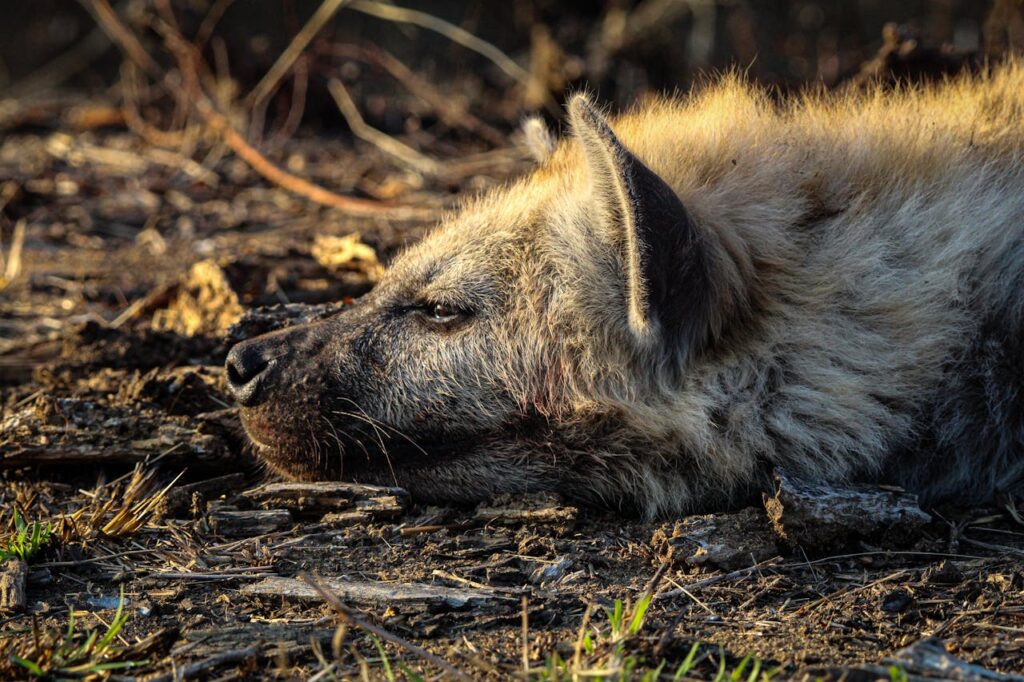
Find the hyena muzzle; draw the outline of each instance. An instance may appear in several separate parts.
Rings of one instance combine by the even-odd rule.
[[[990,74],[941,86],[886,95],[842,95],[780,105],[731,77],[688,100],[663,100],[609,121],[581,94],[568,105],[572,135],[553,147],[529,176],[474,200],[395,260],[375,290],[335,317],[247,340],[231,349],[226,370],[253,445],[272,467],[288,477],[398,484],[422,500],[470,502],[503,492],[554,491],[580,501],[633,507],[650,516],[735,504],[765,487],[773,465],[833,483],[871,480],[903,485],[933,500],[983,501],[1019,486],[1024,468],[1024,169],[1024,69],[1014,62]]]

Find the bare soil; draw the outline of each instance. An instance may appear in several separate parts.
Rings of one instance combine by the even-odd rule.
[[[541,668],[555,653],[572,659],[587,604],[610,608],[616,599],[636,601],[659,575],[645,625],[627,645],[649,668],[666,659],[666,679],[699,641],[700,659],[692,677],[713,679],[722,654],[728,666],[753,653],[781,679],[876,679],[877,673],[852,671],[932,635],[963,660],[1006,674],[1024,671],[1024,528],[1014,506],[933,511],[932,520],[910,538],[876,535],[823,551],[770,539],[767,555],[703,558],[690,521],[643,522],[612,511],[559,508],[558,500],[497,500],[492,505],[560,509],[551,516],[486,519],[481,510],[419,506],[332,520],[299,509],[258,523],[224,526],[225,515],[259,508],[241,493],[271,479],[244,449],[221,369],[230,325],[245,311],[268,305],[333,303],[370,290],[374,273],[365,263],[327,267],[314,257],[316,239],[358,233],[383,261],[422,233],[428,223],[349,218],[267,185],[242,163],[215,147],[199,169],[158,153],[121,129],[70,130],[63,121],[9,129],[0,140],[0,188],[4,253],[8,256],[15,223],[25,220],[25,246],[19,276],[0,294],[0,524],[10,525],[15,504],[28,519],[55,523],[54,539],[30,561],[25,610],[0,615],[0,677],[28,677],[8,656],[30,652],[43,633],[64,630],[73,611],[81,631],[109,624],[122,590],[129,617],[119,640],[123,660],[148,660],[144,666],[115,676],[188,673],[188,679],[308,678],[322,669],[316,649],[329,660],[338,617],[322,599],[269,593],[256,587],[269,578],[309,574],[373,587],[345,599],[367,621],[444,659],[473,678],[504,678],[528,665]],[[368,148],[328,138],[299,138],[279,143],[270,155],[274,162],[336,190],[440,208],[458,195],[501,182],[524,168],[520,152],[492,153],[473,168],[423,182]],[[335,673],[339,678],[385,675],[379,652],[364,631],[352,626]],[[763,508],[735,516],[722,515],[698,522],[730,528],[717,539],[732,545],[768,532]],[[139,514],[141,527],[118,527],[117,512],[159,491],[183,472],[155,510]],[[386,644],[389,660],[433,676],[443,673],[405,644]],[[600,607],[590,616],[593,628],[608,629]]]

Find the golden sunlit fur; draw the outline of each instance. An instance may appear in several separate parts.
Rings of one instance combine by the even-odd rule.
[[[1018,312],[1024,261],[1024,70],[1016,62],[985,76],[933,87],[805,97],[781,106],[732,75],[690,98],[659,100],[610,121],[621,142],[673,187],[719,257],[717,314],[712,347],[692,360],[678,383],[623,344],[622,283],[595,254],[592,233],[578,227],[592,219],[588,169],[576,139],[565,139],[534,175],[467,208],[466,216],[416,250],[466,252],[465,242],[521,244],[522,234],[496,240],[493,233],[533,226],[521,253],[505,255],[520,271],[522,289],[539,299],[504,333],[533,335],[528,345],[547,349],[561,368],[550,406],[557,419],[573,423],[587,461],[599,463],[590,483],[609,497],[636,497],[650,513],[675,512],[746,490],[763,475],[765,462],[836,482],[893,473],[891,479],[940,496],[961,492],[983,495],[1017,478],[1021,471],[1020,433],[1015,434],[1013,461],[948,461],[954,471],[932,471],[927,462],[890,462],[896,455],[924,460],[934,454],[914,448],[932,426],[926,413],[959,381],[950,366],[969,351],[985,318],[1002,310]],[[620,444],[586,436],[590,417],[612,413],[624,421]],[[479,258],[500,258],[501,249]]]

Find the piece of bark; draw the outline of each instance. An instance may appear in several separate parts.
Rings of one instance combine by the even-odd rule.
[[[245,475],[241,473],[232,473],[172,488],[166,496],[166,514],[172,518],[176,515],[188,513],[192,508],[193,495],[212,496],[224,494],[242,486],[245,481]]]
[[[300,514],[314,515],[354,509],[367,512],[371,516],[397,516],[404,512],[408,504],[409,494],[401,488],[384,487],[340,482],[283,482],[266,484],[242,493],[241,497],[256,506],[266,509],[285,509]]]
[[[405,583],[388,583],[369,581],[348,581],[338,578],[320,578],[321,584],[333,592],[344,601],[363,604],[379,604],[392,605],[411,604],[457,608],[479,605],[500,598],[497,594],[486,590],[449,587],[427,584]],[[242,588],[241,593],[265,596],[281,596],[302,600],[320,600],[320,596],[310,585],[298,579],[281,577],[273,577]]]
[[[774,529],[788,544],[816,550],[835,549],[843,546],[852,540],[869,538],[890,546],[904,545],[919,534],[921,527],[931,521],[931,517],[919,508],[917,496],[897,489],[868,486],[838,487],[819,482],[801,480],[781,470],[775,470],[775,496],[765,496],[764,503]]]
[[[28,572],[27,564],[23,560],[17,559],[9,559],[0,566],[0,612],[8,612],[21,611],[25,608],[26,600],[26,579]]]
[[[652,543],[661,553],[667,553],[672,560],[682,561],[691,566],[716,566],[726,570],[731,570],[756,564],[779,553],[778,540],[763,509],[747,508],[738,512],[688,517],[676,523],[669,532],[659,528],[652,538]]]
[[[896,665],[910,675],[919,675],[926,679],[956,680],[962,682],[1024,682],[1024,675],[998,673],[966,662],[947,652],[941,641],[935,638],[926,638],[896,652],[893,657],[884,661],[882,670],[888,678],[889,666]]]
[[[355,501],[356,510],[369,515],[375,520],[391,520],[400,517],[406,510],[408,506],[407,492],[402,491],[403,495],[381,495]]]
[[[245,511],[223,510],[215,510],[210,512],[209,517],[215,531],[226,537],[252,537],[273,532],[291,525],[293,521],[291,513],[283,509],[271,510],[249,510]]]
[[[345,511],[343,512],[330,512],[321,516],[320,523],[331,528],[338,528],[374,522],[372,514],[362,511]]]
[[[946,651],[941,641],[929,637],[900,650],[878,664],[865,664],[852,667],[809,668],[800,672],[792,678],[799,681],[826,680],[842,680],[852,682],[863,681],[868,682],[893,679],[891,672],[895,666],[900,672],[900,679],[909,682],[934,682],[938,680],[949,682],[1024,682],[1024,675],[995,672],[959,659]]]
[[[542,524],[567,526],[575,523],[578,516],[578,508],[561,504],[561,499],[554,495],[542,494],[531,496],[500,496],[490,503],[478,506],[474,514],[474,520],[483,523],[524,524]]]

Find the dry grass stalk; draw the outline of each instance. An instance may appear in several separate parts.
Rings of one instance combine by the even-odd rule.
[[[355,103],[342,83],[336,78],[330,78],[328,85],[329,91],[353,134],[381,150],[415,171],[425,175],[436,175],[441,166],[434,160],[422,154],[411,147],[368,125],[362,117]]]
[[[485,57],[525,89],[530,89],[533,78],[529,72],[494,45],[451,23],[422,11],[400,7],[371,0],[356,0],[350,5],[351,9],[392,22],[410,24],[439,33],[452,41]],[[560,111],[550,93],[545,93],[545,105],[554,112]]]
[[[3,273],[0,277],[0,290],[3,290],[13,282],[21,272],[22,258],[26,227],[26,221],[23,219],[17,222],[14,228],[10,249],[6,257],[0,250],[0,264],[3,268]]]
[[[352,1],[350,0],[325,0],[320,6],[249,94],[246,100],[255,108],[275,91],[280,82],[313,39],[340,8]]]
[[[318,580],[307,573],[299,573],[299,578],[313,588],[335,611],[339,616],[339,631],[350,626],[354,626],[380,639],[395,645],[433,664],[442,670],[446,679],[455,679],[468,681],[472,678],[446,661],[414,644],[357,616],[354,611],[346,606],[331,592],[324,587]],[[336,654],[340,646],[340,642],[336,632],[335,643]]]
[[[156,470],[145,470],[140,466],[136,466],[123,489],[118,481],[102,486],[91,493],[91,503],[59,518],[56,523],[55,535],[64,543],[84,543],[100,535],[107,537],[124,537],[134,534],[149,522],[165,500],[168,492],[182,474],[178,475],[171,483],[155,492],[151,493]]]
[[[507,145],[508,136],[473,115],[461,99],[440,91],[425,78],[416,73],[392,54],[374,45],[365,46],[348,44],[333,44],[322,50],[340,58],[359,60],[381,68],[402,85],[413,95],[431,107],[442,122],[450,128],[461,128],[477,135],[491,144],[502,147]]]
[[[436,217],[435,211],[416,207],[395,206],[371,200],[342,196],[283,170],[271,162],[243,138],[217,108],[198,82],[200,58],[194,46],[187,42],[175,29],[164,22],[158,29],[162,32],[168,48],[176,58],[184,82],[183,86],[162,72],[137,39],[113,11],[105,0],[91,0],[94,15],[121,48],[125,55],[153,77],[164,84],[168,91],[174,93],[180,104],[189,107],[197,113],[205,124],[206,130],[219,138],[256,172],[272,183],[316,203],[333,208],[354,216],[371,216],[396,219],[423,219]]]

